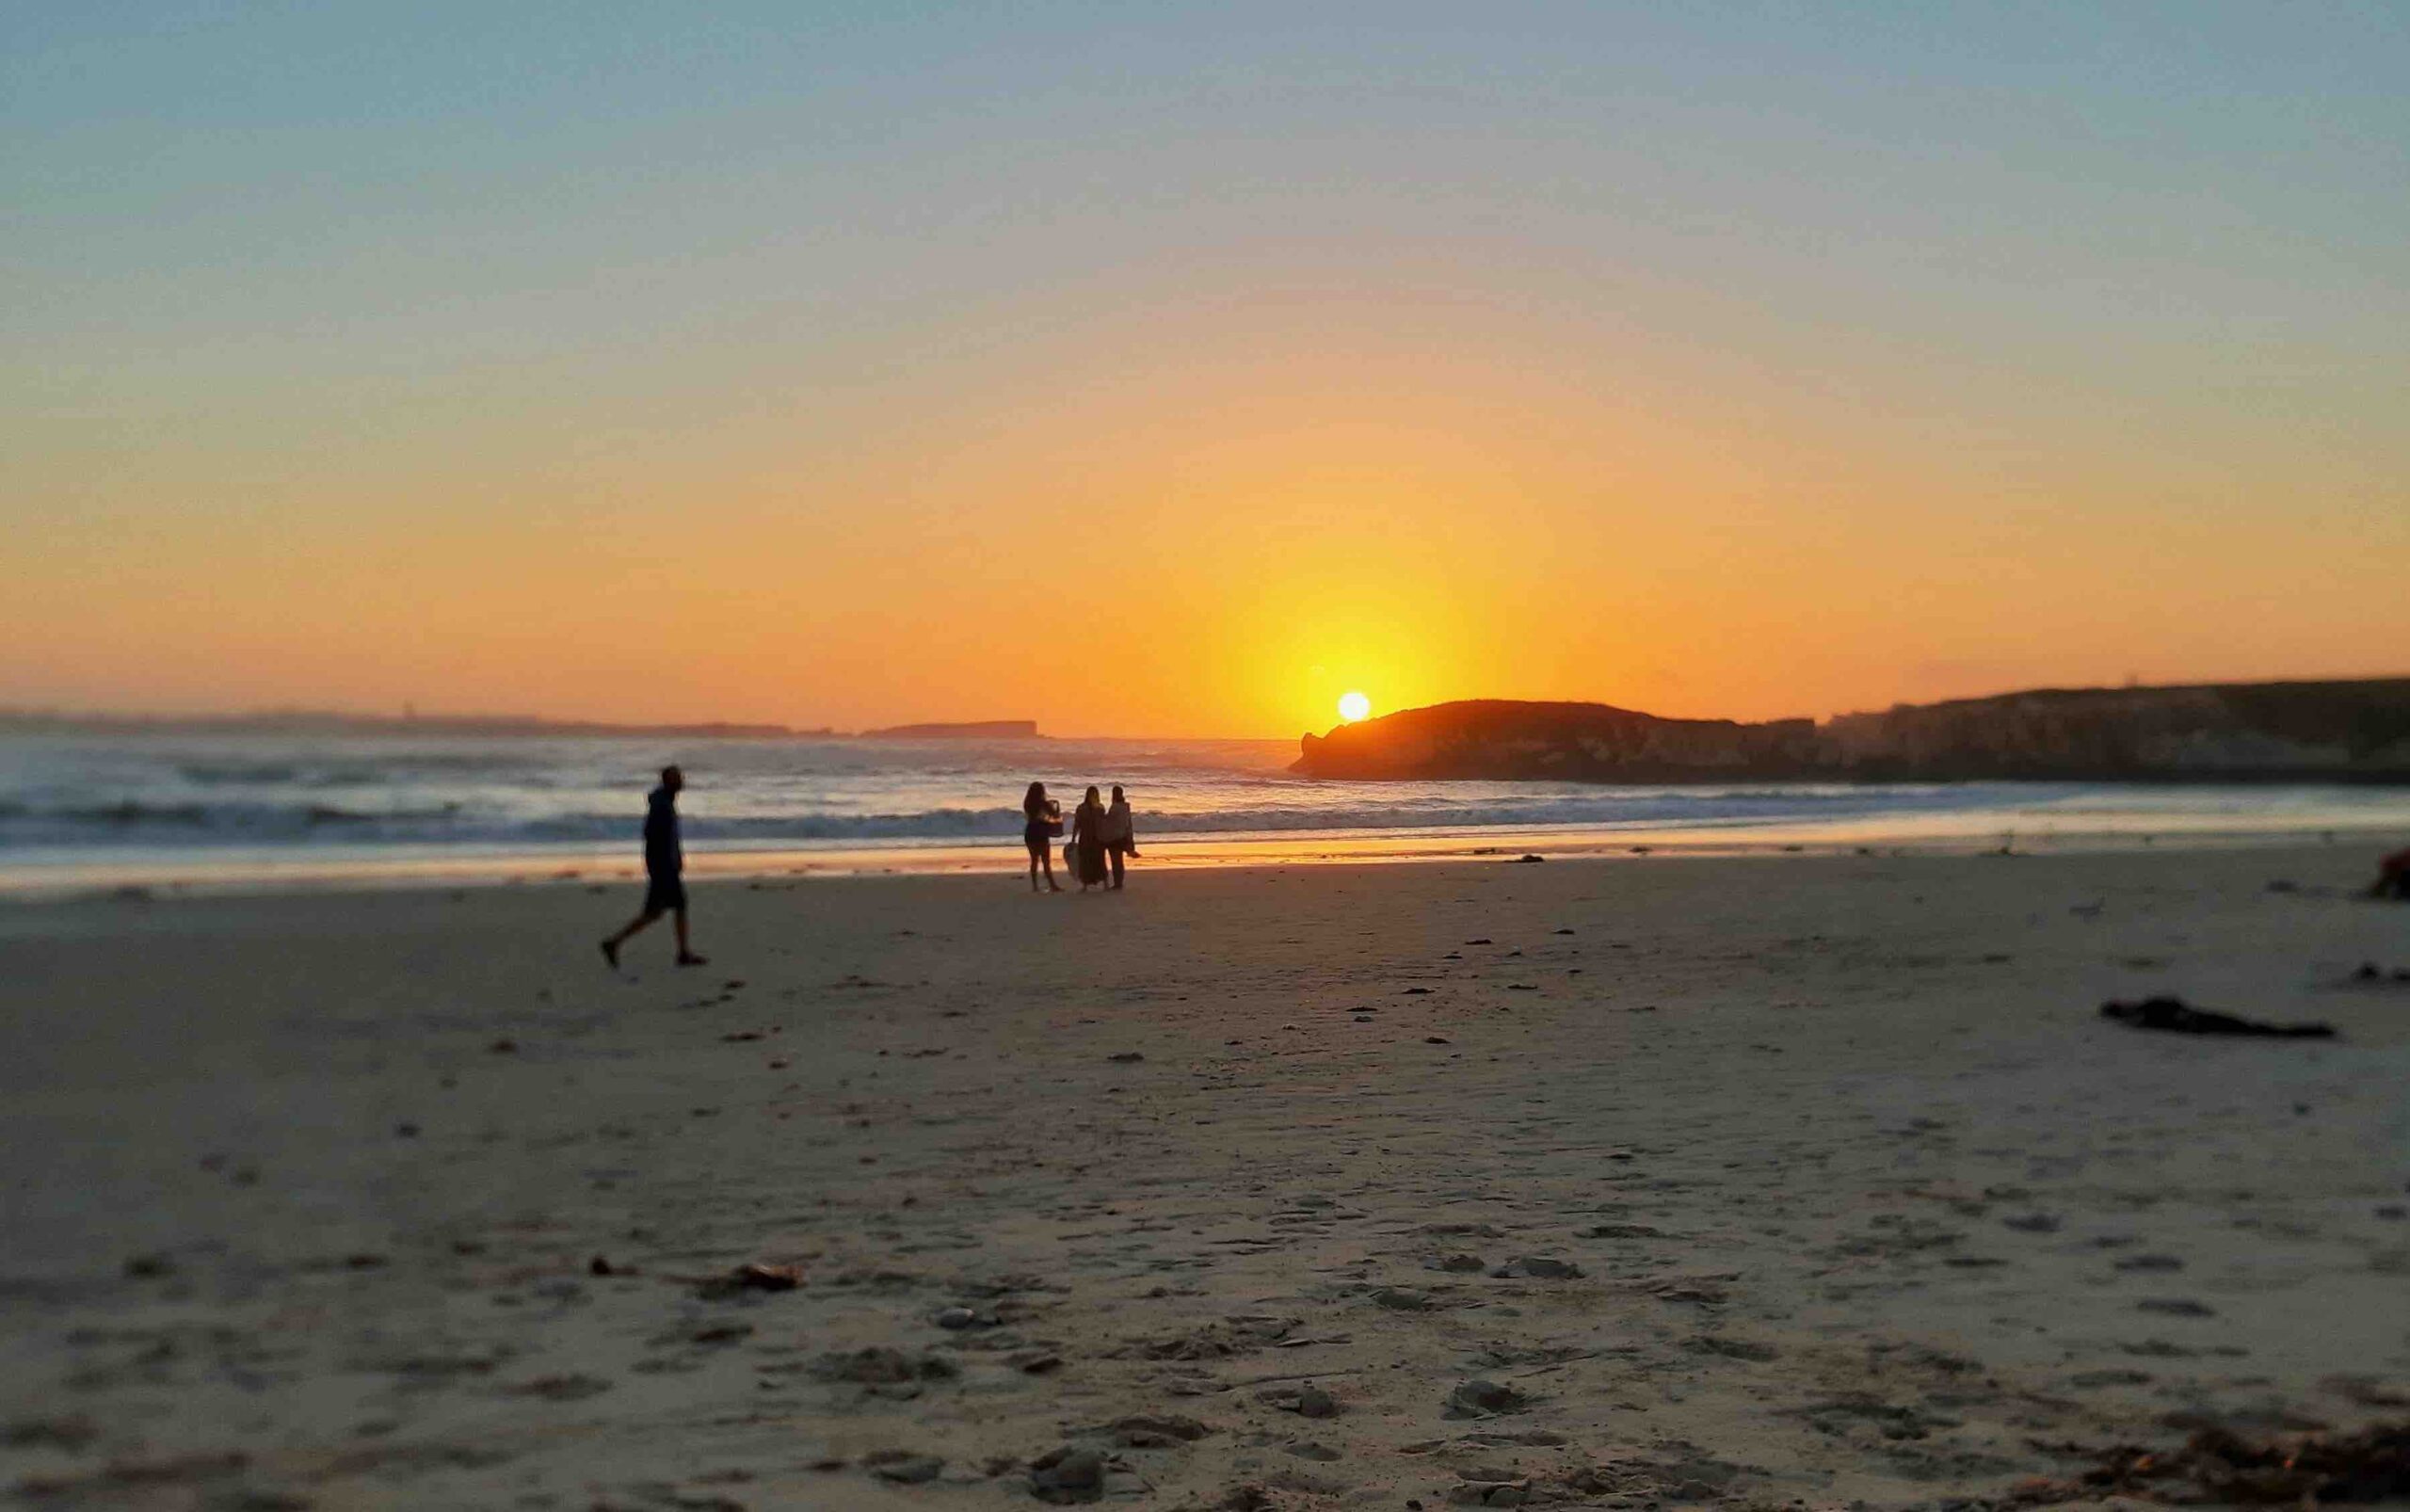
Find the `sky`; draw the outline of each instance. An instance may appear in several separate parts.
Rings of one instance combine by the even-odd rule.
[[[1584,698],[1675,716],[1809,716],[2024,686],[2410,673],[2410,8],[2394,3],[1307,5],[153,5],[0,7],[0,705],[163,712],[294,706],[860,726],[924,719],[1036,718],[1049,732],[1283,736],[1328,727],[1350,689],[1382,711],[1463,697]]]

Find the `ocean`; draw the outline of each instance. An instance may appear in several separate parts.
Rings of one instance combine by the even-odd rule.
[[[1389,859],[1659,848],[2014,847],[2236,843],[2322,835],[2370,845],[2410,841],[2410,790],[2339,786],[2174,787],[2036,783],[1884,784],[1760,782],[1660,787],[1481,781],[1374,782],[1307,780],[1284,771],[1296,748],[1289,741],[1073,740],[876,742],[837,739],[162,733],[0,735],[0,893],[44,893],[92,888],[624,875],[635,871],[643,798],[662,763],[682,763],[691,784],[682,803],[691,869],[699,873],[1020,869],[1020,794],[1037,779],[1069,809],[1088,783],[1127,785],[1149,863],[1207,864],[1265,860]]]

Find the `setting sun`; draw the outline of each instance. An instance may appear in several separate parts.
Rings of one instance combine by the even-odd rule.
[[[1371,714],[1371,704],[1367,696],[1359,691],[1350,691],[1341,697],[1338,702],[1338,711],[1342,721],[1352,723],[1365,719]]]

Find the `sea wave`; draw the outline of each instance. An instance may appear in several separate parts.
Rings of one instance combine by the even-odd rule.
[[[463,815],[458,804],[378,811],[348,809],[321,803],[191,802],[156,803],[123,800],[94,805],[46,807],[0,801],[0,846],[208,842],[213,839],[249,844],[281,840],[306,840],[325,831],[341,831],[343,838],[442,839],[436,829],[458,826]]]
[[[301,780],[298,768],[284,763],[188,763],[178,766],[178,773],[185,781],[203,786],[233,785],[265,785],[293,782]]]
[[[398,753],[354,760],[332,759],[308,763],[189,761],[177,764],[173,771],[183,781],[199,788],[347,788],[469,777],[506,776],[514,782],[544,782],[539,767],[527,758],[433,753]]]
[[[1297,793],[1288,802],[1266,799],[1186,811],[1138,811],[1140,834],[1188,835],[1335,830],[1592,826],[1608,828],[1791,822],[1967,806],[1966,794],[1913,789],[1777,788],[1457,794],[1371,789]],[[462,801],[387,808],[248,799],[217,801],[117,802],[45,807],[0,802],[0,846],[144,844],[273,843],[558,844],[632,842],[639,826],[629,807],[529,814],[480,808]],[[773,812],[757,799],[752,812],[716,815],[699,803],[683,820],[689,844],[760,845],[779,843],[1017,839],[1024,823],[1019,808],[946,806],[880,812],[836,812],[806,805]]]

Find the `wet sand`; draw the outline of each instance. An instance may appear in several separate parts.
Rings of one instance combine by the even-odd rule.
[[[2363,959],[2410,969],[2410,909],[2353,900],[2368,853],[2317,848],[2079,857],[1682,859],[1136,873],[1128,894],[1031,899],[1012,876],[707,884],[697,889],[701,972],[672,971],[667,927],[635,941],[615,977],[591,946],[635,901],[626,885],[19,905],[0,909],[0,1488],[30,1507],[1029,1507],[1033,1462],[1068,1444],[1058,1495],[1190,1507],[1938,1504],[2074,1468],[2073,1446],[2179,1440],[2192,1424],[2349,1427],[2410,1413],[2410,985],[2350,983]],[[2190,1039],[2102,1023],[2099,1001],[2159,991],[2227,1011],[2335,1022],[2334,1042]],[[706,1283],[749,1262],[801,1268],[797,1290],[726,1292]]]

